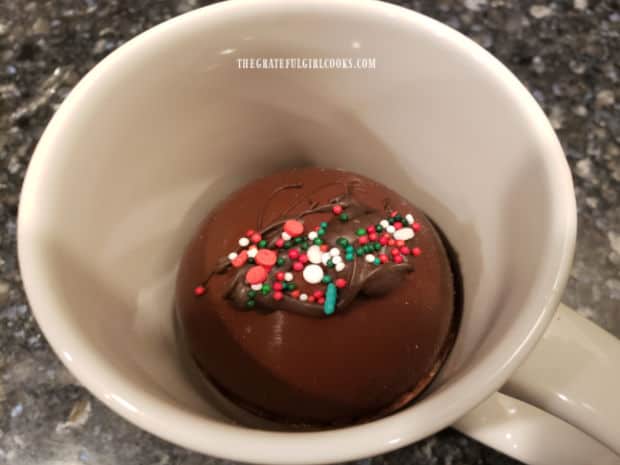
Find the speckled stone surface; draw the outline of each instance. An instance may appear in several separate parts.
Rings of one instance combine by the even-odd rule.
[[[108,53],[134,35],[166,19],[207,3],[193,0],[167,1],[76,0],[28,1],[0,0],[0,348],[0,464],[168,464],[189,465],[227,462],[199,455],[163,442],[127,423],[92,397],[65,369],[52,353],[31,314],[23,292],[16,257],[16,219],[20,188],[30,155],[49,118],[80,77]],[[562,142],[574,175],[579,212],[579,231],[576,258],[563,301],[608,330],[620,337],[620,5],[619,1],[577,0],[564,1],[482,0],[423,0],[394,2],[432,16],[467,34],[502,60],[525,83],[547,113]],[[356,462],[360,464],[514,464],[518,463],[448,429],[424,441],[387,455]]]

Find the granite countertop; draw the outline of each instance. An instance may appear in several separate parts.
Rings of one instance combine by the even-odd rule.
[[[20,189],[30,155],[49,118],[78,80],[98,61],[129,38],[162,21],[207,3],[194,0],[123,1],[119,0],[45,0],[26,1],[0,0],[0,347],[0,464],[167,464],[183,465],[227,462],[202,456],[163,442],[129,424],[97,401],[69,374],[50,349],[33,318],[23,292],[16,257],[16,219]],[[436,18],[463,32],[497,56],[525,83],[548,115],[564,147],[574,176],[579,213],[579,231],[575,261],[563,301],[591,320],[620,337],[620,3],[616,0],[525,1],[521,0],[418,0],[394,2]],[[424,441],[386,455],[358,462],[366,464],[514,464],[518,463],[449,429]]]

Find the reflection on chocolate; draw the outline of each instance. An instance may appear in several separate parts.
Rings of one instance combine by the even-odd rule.
[[[278,173],[254,182],[229,197],[209,215],[187,248],[178,273],[176,303],[181,336],[203,374],[234,402],[259,415],[284,423],[320,426],[349,424],[387,414],[407,404],[431,382],[452,347],[460,314],[460,284],[455,263],[450,260],[438,232],[424,214],[394,192],[366,178],[342,171],[311,168]]]

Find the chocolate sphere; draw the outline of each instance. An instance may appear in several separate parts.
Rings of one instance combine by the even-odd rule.
[[[388,188],[360,175],[338,170],[309,168],[284,171],[255,181],[231,195],[209,214],[184,252],[177,279],[176,310],[183,343],[204,376],[231,401],[256,414],[286,424],[322,426],[351,424],[389,414],[414,400],[433,380],[453,345],[460,315],[458,272],[437,229],[422,211]]]

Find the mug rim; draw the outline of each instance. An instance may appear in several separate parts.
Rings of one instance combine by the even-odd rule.
[[[351,460],[387,452],[428,436],[451,424],[498,389],[529,353],[550,323],[569,275],[576,239],[576,206],[571,176],[561,146],[543,111],[519,80],[500,62],[484,49],[454,29],[419,13],[394,5],[372,0],[231,0],[207,6],[173,18],[145,31],[118,48],[85,75],[62,104],[46,128],[34,152],[23,184],[18,215],[18,254],[24,287],[34,315],[52,348],[72,374],[92,393],[114,411],[140,428],[166,440],[196,451],[233,460],[279,464],[326,463]],[[146,47],[156,38],[175,33],[192,23],[209,17],[214,21],[227,21],[227,17],[249,8],[286,8],[292,11],[306,7],[332,8],[346,6],[354,14],[381,15],[409,27],[416,27],[434,35],[436,40],[475,56],[482,66],[513,93],[532,116],[531,128],[545,144],[545,161],[555,166],[559,189],[550,194],[561,200],[566,227],[561,243],[561,257],[555,270],[555,282],[545,300],[541,297],[538,317],[524,337],[518,334],[501,342],[491,356],[480,364],[497,367],[480,382],[478,376],[481,365],[462,375],[457,384],[441,390],[441,409],[436,408],[438,399],[371,422],[339,429],[315,432],[271,432],[230,425],[179,410],[138,389],[126,381],[77,334],[56,317],[63,302],[46,283],[46,272],[31,241],[36,241],[36,226],[33,219],[37,213],[37,184],[44,176],[46,164],[59,153],[53,149],[55,142],[72,123],[80,105],[99,80]],[[424,415],[419,408],[432,415],[433,421],[416,422],[416,417]],[[73,360],[71,355],[78,348],[81,361]],[[94,364],[101,376],[95,378],[90,367]]]

